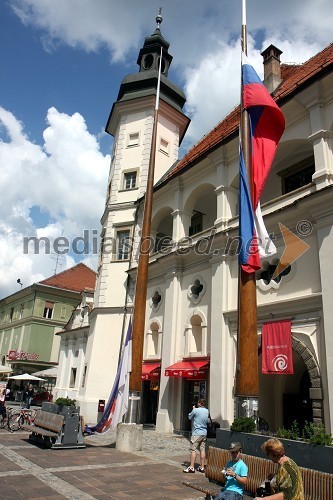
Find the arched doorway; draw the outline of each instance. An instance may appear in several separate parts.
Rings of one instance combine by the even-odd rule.
[[[292,333],[293,362],[294,370],[294,375],[265,375],[261,373],[261,336],[258,337],[259,353],[259,413],[262,418],[266,420],[271,431],[275,431],[280,427],[290,428],[293,421],[297,420],[299,427],[302,431],[305,421],[323,423],[323,413],[322,386],[320,372],[318,364],[313,354],[307,346]]]

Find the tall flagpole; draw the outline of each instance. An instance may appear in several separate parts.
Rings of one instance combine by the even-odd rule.
[[[237,412],[238,416],[257,416],[259,389],[258,370],[257,318],[256,287],[255,273],[245,273],[240,265],[239,270],[238,293],[238,321],[237,344],[236,381]],[[252,196],[251,139],[249,117],[247,112],[244,108],[241,95],[241,106],[240,137],[246,169]],[[247,55],[246,0],[242,0],[242,27],[241,38],[242,52]]]
[[[159,101],[162,58],[162,48],[161,46],[156,97],[153,123],[153,127],[147,183],[143,216],[142,230],[140,244],[140,250],[137,275],[134,305],[133,318],[132,353],[132,367],[129,384],[129,406],[125,421],[128,423],[140,423],[142,376],[142,367],[145,325],[146,303],[149,259],[153,194],[155,162]],[[162,19],[160,14],[157,19],[160,23]]]

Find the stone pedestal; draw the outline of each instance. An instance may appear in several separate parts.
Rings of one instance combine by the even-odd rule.
[[[140,451],[142,450],[143,426],[142,424],[124,423],[119,423],[117,427],[116,446],[117,451],[129,452]]]

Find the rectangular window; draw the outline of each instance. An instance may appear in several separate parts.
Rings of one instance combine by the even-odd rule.
[[[189,228],[189,236],[191,236],[200,232],[203,230],[203,214],[194,210],[194,214],[191,218],[191,224]]]
[[[87,370],[87,365],[85,365],[84,368],[82,379],[82,387],[86,386],[85,385],[86,376]]]
[[[130,231],[128,230],[122,230],[117,232],[116,243],[116,259],[119,260],[125,260],[129,258],[130,250]]]
[[[11,308],[9,314],[9,321],[12,321],[14,316],[14,308]]]
[[[169,155],[169,142],[162,138],[160,140],[160,144],[159,149],[160,151],[167,155]]]
[[[24,304],[21,304],[20,309],[19,315],[19,319],[22,319],[23,318],[24,310]]]
[[[52,318],[54,306],[54,303],[46,301],[44,306],[43,317],[43,318],[50,319]]]
[[[137,132],[133,133],[130,133],[128,136],[127,147],[131,147],[138,146],[139,144],[139,133]]]
[[[315,166],[313,158],[309,158],[278,173],[278,174],[282,179],[282,194],[286,194],[311,183],[312,181],[312,177],[315,172]]]
[[[71,368],[70,381],[69,387],[72,388],[76,387],[75,386],[77,372],[77,368]]]
[[[134,189],[136,186],[137,171],[132,171],[130,172],[124,173],[124,182],[123,189],[127,190],[130,189]]]

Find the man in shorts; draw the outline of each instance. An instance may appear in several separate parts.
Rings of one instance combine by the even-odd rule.
[[[206,404],[204,399],[199,399],[197,405],[193,406],[193,410],[189,413],[188,417],[192,422],[192,433],[190,441],[191,444],[190,449],[190,465],[182,471],[185,473],[195,473],[195,463],[197,454],[197,450],[200,450],[200,466],[198,467],[198,471],[204,473],[205,471],[206,451],[205,451],[207,436],[207,426],[209,411],[205,407]]]

